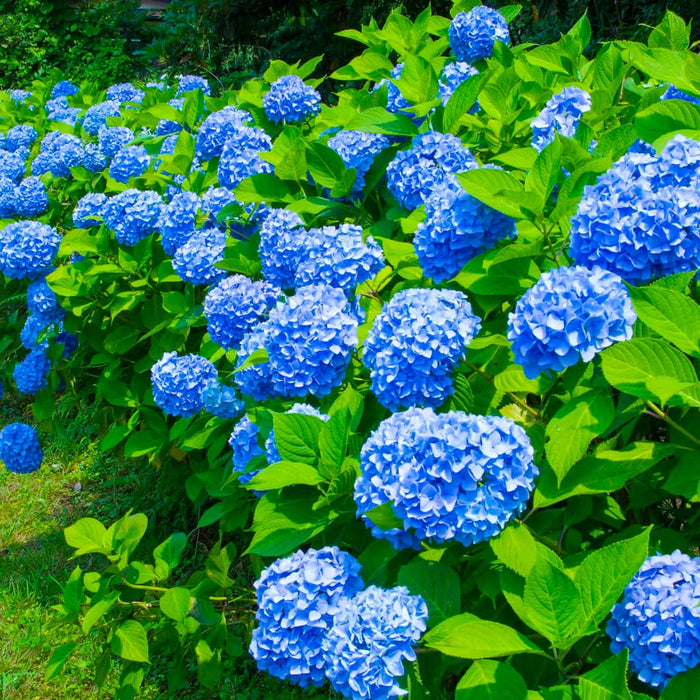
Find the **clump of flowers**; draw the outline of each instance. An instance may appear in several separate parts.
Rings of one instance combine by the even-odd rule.
[[[294,287],[297,267],[302,256],[308,234],[299,215],[295,212],[283,209],[274,209],[265,218],[261,225],[259,251],[263,274],[269,282],[283,289],[290,289]]]
[[[273,122],[301,122],[318,113],[320,109],[321,97],[317,90],[305,84],[299,76],[293,75],[287,75],[281,77],[272,83],[269,91],[263,98],[263,107],[268,118]]]
[[[98,144],[92,143],[85,144],[82,160],[82,166],[91,172],[95,173],[99,173],[107,167],[108,163],[108,158],[102,153]]]
[[[34,395],[44,388],[48,385],[48,376],[51,368],[49,356],[47,356],[45,347],[39,346],[29,352],[27,356],[14,367],[13,376],[17,389],[21,394]]]
[[[0,459],[8,471],[19,474],[32,473],[40,468],[43,457],[43,453],[36,430],[31,426],[21,423],[12,423],[5,426],[0,432]]]
[[[85,114],[82,125],[84,130],[91,135],[98,135],[100,128],[106,125],[106,119],[109,117],[116,117],[120,116],[120,102],[113,100],[107,100],[89,107]]]
[[[75,95],[79,92],[79,87],[75,85],[69,80],[61,80],[53,86],[51,93],[51,98],[67,97]],[[27,96],[32,95],[29,92]]]
[[[204,161],[220,155],[227,140],[235,135],[237,130],[251,120],[250,114],[244,110],[240,110],[232,106],[227,106],[222,109],[207,116],[199,127],[196,143],[196,155]]]
[[[628,648],[630,669],[644,682],[656,688],[663,688],[673,676],[700,665],[700,557],[691,558],[677,550],[669,555],[649,556],[625,589],[622,602],[615,605],[607,628],[613,654]]]
[[[122,183],[126,183],[133,177],[140,177],[147,169],[150,163],[150,158],[144,146],[140,145],[124,146],[115,154],[110,165],[109,174],[115,181]]]
[[[195,232],[196,215],[201,205],[201,200],[195,192],[183,191],[174,195],[168,204],[164,206],[158,223],[158,229],[161,235],[161,241],[164,251],[169,255],[174,255],[178,248],[188,242]]]
[[[119,243],[131,246],[147,236],[155,232],[161,213],[163,205],[162,199],[158,193],[153,191],[141,191],[134,189],[128,189],[108,199],[104,206],[102,213],[105,225],[115,233],[115,238]]]
[[[243,416],[238,422],[234,428],[231,434],[228,442],[231,447],[233,452],[232,457],[233,471],[238,473],[238,479],[241,484],[246,484],[261,470],[257,469],[245,473],[250,461],[255,457],[262,456],[264,451],[258,442],[258,427],[247,416]]]
[[[339,154],[347,168],[356,170],[356,178],[351,193],[351,197],[360,197],[364,188],[366,175],[373,163],[374,159],[379,153],[390,145],[389,139],[381,134],[374,134],[358,131],[342,130],[329,139],[328,146]]]
[[[442,71],[439,80],[439,96],[442,104],[445,106],[456,89],[468,78],[478,74],[478,70],[466,61],[455,61],[446,65]],[[478,111],[478,103],[470,109],[470,113]]]
[[[33,126],[26,124],[21,124],[13,127],[6,133],[6,148],[8,151],[15,152],[21,149],[29,148],[37,138],[38,134]]]
[[[56,177],[71,178],[70,168],[81,164],[84,157],[84,147],[82,141],[76,136],[59,132],[50,132],[42,139],[40,152],[32,162],[31,168],[32,174],[38,176],[50,172]]]
[[[243,412],[245,407],[243,402],[238,396],[234,387],[228,386],[217,381],[209,384],[204,390],[202,396],[205,410],[221,419],[231,419],[235,418]]]
[[[102,154],[108,158],[112,158],[124,147],[134,140],[134,135],[131,129],[121,126],[106,126],[99,129],[99,149]]]
[[[541,112],[531,123],[533,133],[532,146],[539,152],[554,140],[556,133],[571,139],[575,134],[583,114],[591,109],[591,97],[589,93],[577,87],[567,87],[550,98]]]
[[[458,363],[464,358],[467,346],[480,330],[480,319],[472,313],[471,305],[463,293],[451,290],[421,289],[409,289],[398,292],[377,316],[364,344],[363,363],[371,372],[372,390],[382,404],[392,410],[415,405],[438,406],[453,393],[452,375]]]
[[[210,96],[211,90],[207,79],[201,76],[193,75],[180,75],[178,78],[178,85],[176,93],[176,97],[184,93],[195,90],[201,89],[205,96]]]
[[[474,62],[491,56],[496,41],[500,41],[507,45],[510,43],[510,36],[506,20],[501,13],[490,7],[479,5],[467,12],[460,12],[455,16],[450,25],[448,34],[451,49],[458,61]]]
[[[65,316],[65,312],[58,303],[55,293],[51,289],[44,279],[39,279],[29,284],[27,290],[27,305],[30,312],[41,315],[45,318],[59,321]]]
[[[168,415],[183,417],[188,417],[196,414],[201,411],[204,406],[203,395],[206,389],[211,383],[216,382],[218,377],[216,369],[210,361],[198,355],[193,354],[178,356],[177,352],[164,353],[162,358],[151,367],[151,377],[154,401]]]
[[[679,99],[700,106],[700,97],[692,96],[673,85],[669,85],[665,93],[661,96],[661,100]]]
[[[355,483],[355,498],[360,516],[371,529],[374,536],[389,539],[396,548],[417,547],[421,540],[429,539],[437,543],[454,540],[466,546],[489,539],[499,533],[511,519],[522,512],[534,487],[534,479],[539,473],[533,461],[533,449],[525,431],[509,419],[498,416],[480,416],[457,412],[435,414],[431,408],[411,408],[385,419],[364,444],[361,453],[361,475]],[[403,528],[382,529],[367,519],[366,512],[392,502],[394,514],[403,522]]]
[[[218,169],[218,177],[220,184],[230,189],[235,189],[245,178],[258,173],[271,173],[274,166],[260,158],[259,153],[270,150],[272,146],[272,142],[269,136],[261,129],[253,127],[240,127],[225,143],[221,153]]]
[[[87,193],[78,201],[72,213],[73,223],[76,228],[88,228],[100,225],[108,199],[107,195],[100,193]]]
[[[516,363],[521,365],[527,378],[535,378],[543,370],[561,371],[579,361],[589,362],[599,352],[613,343],[631,339],[636,315],[627,290],[619,277],[596,266],[591,269],[578,266],[556,268],[543,274],[536,284],[519,299],[514,310],[509,316],[508,338],[511,342]]]
[[[215,283],[227,274],[224,269],[216,267],[216,263],[222,261],[226,244],[226,234],[219,229],[212,228],[195,231],[186,243],[177,249],[173,257],[173,268],[183,281],[196,285],[206,285]]]
[[[0,151],[0,176],[8,179],[15,183],[19,182],[25,174],[26,167],[24,158],[18,153],[12,153],[8,151]]]
[[[58,251],[60,236],[54,228],[46,224],[31,220],[10,223],[4,229],[0,230],[0,272],[12,279],[34,279],[45,274],[50,267]]]
[[[106,94],[107,100],[120,103],[127,102],[132,102],[140,104],[145,96],[145,92],[128,82],[115,84],[107,89]]]
[[[49,201],[44,183],[38,177],[30,176],[22,180],[16,188],[14,201],[15,211],[18,216],[29,217],[33,217],[38,216],[44,213],[48,207]]]

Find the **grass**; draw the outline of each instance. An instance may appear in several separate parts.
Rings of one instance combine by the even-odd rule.
[[[112,671],[101,689],[93,683],[95,661],[101,651],[95,639],[84,636],[77,627],[58,625],[51,607],[59,601],[60,591],[75,565],[62,534],[63,528],[82,517],[93,517],[108,525],[131,508],[146,513],[151,521],[171,532],[180,528],[187,531],[194,516],[186,499],[179,499],[173,509],[173,495],[159,472],[146,464],[136,461],[124,462],[99,452],[90,433],[88,415],[79,420],[62,426],[45,449],[44,463],[39,471],[29,475],[14,475],[0,468],[0,700],[96,700],[114,697],[117,685],[117,669]],[[294,699],[319,700],[338,697],[328,690],[298,690],[291,685],[257,672],[253,661],[245,654],[228,666],[229,674],[215,691],[201,688],[193,681],[184,691],[168,693],[165,670],[168,659],[154,658],[138,697],[145,700],[179,698],[190,700],[233,698],[244,700]],[[52,648],[75,640],[79,645],[60,676],[50,681],[44,681],[45,670]],[[21,405],[14,404],[5,397],[0,415],[0,426],[12,421],[27,419]]]

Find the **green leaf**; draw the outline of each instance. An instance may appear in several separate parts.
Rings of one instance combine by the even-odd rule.
[[[325,423],[321,430],[319,437],[320,460],[319,471],[323,479],[329,479],[336,475],[342,468],[347,453],[349,410],[345,409],[341,411],[335,411]]]
[[[660,24],[653,29],[648,38],[648,46],[651,48],[663,48],[681,52],[687,50],[690,44],[689,30],[683,19],[669,10],[667,10]]]
[[[210,551],[207,559],[205,569],[208,578],[218,584],[222,589],[226,589],[235,583],[228,575],[231,565],[236,560],[236,545],[232,542],[229,543],[223,548],[218,541]]]
[[[316,468],[304,463],[289,461],[281,461],[264,468],[254,476],[243,486],[248,489],[263,491],[273,489],[280,489],[286,486],[298,484],[313,485],[320,483],[324,480]]]
[[[325,187],[332,188],[338,183],[342,181],[346,168],[345,163],[338,153],[331,148],[322,144],[314,142],[306,144],[307,152],[307,160],[309,171],[315,182]]]
[[[537,560],[538,555],[536,542],[526,525],[516,522],[508,525],[497,538],[492,538],[489,543],[499,561],[522,577],[527,577]]]
[[[466,172],[458,174],[458,179],[466,191],[480,201],[505,215],[518,219],[533,219],[541,209],[543,204],[538,194],[524,191],[522,183],[512,175],[504,171],[487,168],[477,168]]]
[[[389,530],[397,528],[403,531],[404,527],[404,523],[395,513],[393,507],[393,503],[390,501],[375,507],[363,513],[371,522],[382,530]]]
[[[415,595],[421,595],[425,601],[428,608],[430,625],[433,626],[448,618],[458,614],[460,610],[460,582],[459,577],[455,570],[442,563],[415,558],[414,560],[400,569],[398,575],[398,584],[405,586]]]
[[[125,456],[133,458],[156,452],[160,449],[163,443],[163,436],[158,434],[154,431],[150,430],[140,430],[142,431],[130,434],[126,442],[124,449]]]
[[[698,689],[700,686],[700,666],[695,669],[679,674],[672,678],[661,694],[660,700],[697,700],[698,694]]]
[[[393,81],[407,101],[413,104],[418,104],[434,100],[438,93],[438,78],[430,63],[422,57],[409,54],[403,59],[403,67],[399,78]]]
[[[459,120],[476,102],[480,91],[485,82],[488,78],[488,74],[477,74],[468,78],[459,85],[450,97],[445,107],[443,117],[443,131],[455,133]]]
[[[696,503],[700,501],[700,461],[695,451],[686,454],[682,454],[677,458],[675,466],[671,470],[663,486],[664,490],[674,495],[680,495],[692,502]]]
[[[176,587],[166,591],[159,600],[159,606],[164,615],[176,621],[184,621],[189,614],[190,604],[190,593],[189,589],[182,587]]]
[[[275,444],[283,460],[291,462],[303,463],[309,465],[317,465],[320,454],[319,441],[321,431],[324,423],[319,417],[287,413],[273,413],[273,427]]]
[[[375,133],[402,136],[414,136],[417,132],[417,127],[410,118],[402,114],[393,114],[380,107],[371,107],[351,119],[344,127],[347,130],[354,130]]]
[[[213,688],[220,684],[223,667],[221,661],[222,650],[218,649],[212,650],[206,640],[200,639],[197,643],[195,650],[197,659],[197,674],[198,680],[204,687]]]
[[[187,543],[187,536],[183,533],[179,532],[171,535],[153,550],[153,555],[155,566],[155,571],[161,580],[167,578],[179,563]]]
[[[109,555],[112,551],[110,538],[107,535],[107,530],[100,522],[93,518],[82,518],[75,523],[64,530],[64,534],[67,544],[77,550],[74,556],[79,556],[84,554],[97,552]]]
[[[290,202],[294,199],[288,186],[275,175],[268,173],[258,173],[247,178],[240,183],[235,189],[235,195],[238,201],[246,203],[251,202]]]
[[[628,652],[626,648],[622,653],[615,654],[593,669],[582,675],[579,680],[579,692],[582,700],[633,700],[627,685],[627,675]]]
[[[142,513],[132,514],[128,514],[116,521],[107,531],[107,538],[111,542],[112,548],[116,553],[121,556],[124,564],[130,555],[134,550],[145,534],[148,524],[148,518]]]
[[[543,201],[547,201],[561,173],[561,166],[562,162],[563,148],[560,140],[556,139],[542,150],[537,157],[533,166],[526,180],[525,185],[527,189],[537,191],[542,195]]]
[[[99,622],[102,618],[115,604],[119,597],[119,591],[112,591],[92,604],[86,613],[81,623],[81,629],[86,635],[98,621]]]
[[[460,680],[456,688],[455,700],[526,700],[528,696],[527,686],[523,678],[514,668],[506,663],[490,660],[477,660],[470,667],[466,673]]]
[[[350,386],[347,386],[338,396],[328,410],[328,415],[333,416],[335,413],[347,411],[350,417],[349,430],[356,430],[362,417],[364,403],[362,395]]]
[[[265,363],[269,361],[269,356],[265,348],[260,348],[255,350],[246,358],[244,362],[239,365],[235,368],[234,373],[242,371],[250,367]]]
[[[148,644],[146,632],[143,626],[138,621],[131,619],[127,619],[116,629],[111,641],[111,648],[114,653],[124,659],[130,661],[142,662],[149,663]]]
[[[62,644],[54,648],[52,652],[44,674],[44,680],[51,680],[59,675],[66,661],[77,647],[77,642],[71,643]]]
[[[586,392],[563,405],[547,424],[545,434],[548,441],[545,445],[546,456],[560,483],[569,470],[586,452],[592,440],[606,431],[611,424],[615,415],[615,407],[608,389],[594,389]]]
[[[700,129],[700,107],[683,100],[672,99],[655,103],[639,112],[635,119],[635,126],[638,136],[647,142],[652,143],[666,134],[680,130],[689,129],[696,130]]]

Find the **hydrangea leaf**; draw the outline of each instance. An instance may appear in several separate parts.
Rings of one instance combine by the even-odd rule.
[[[370,107],[353,118],[345,125],[345,129],[349,130],[364,131],[370,133],[386,134],[400,136],[414,136],[417,132],[417,127],[409,117],[402,114],[393,114],[380,107]]]
[[[75,556],[94,552],[108,554],[112,552],[111,544],[111,540],[107,535],[107,530],[100,522],[93,518],[82,518],[65,529],[64,534],[67,544],[77,550]]]
[[[626,676],[627,672],[628,656],[626,649],[622,653],[616,654],[583,675],[579,680],[578,689],[582,700],[632,700],[632,696],[628,688]]]
[[[149,663],[148,642],[146,631],[142,625],[138,621],[131,619],[127,619],[117,628],[111,642],[111,649],[115,654],[128,661],[133,661]]]
[[[458,683],[455,693],[455,700],[526,700],[528,693],[527,685],[521,675],[511,666],[503,662],[485,659],[475,661]]]
[[[156,573],[163,579],[168,577],[170,573],[179,563],[187,543],[187,536],[183,533],[178,532],[171,535],[153,550],[153,555]]]
[[[675,464],[671,469],[663,487],[668,492],[675,495],[680,495],[692,502],[696,503],[700,501],[700,462],[697,456],[697,452],[693,451],[679,455]]]
[[[427,561],[417,558],[400,569],[397,580],[398,584],[405,586],[415,595],[421,595],[428,607],[430,625],[433,626],[452,616],[458,614],[460,609],[460,583],[458,574],[455,570],[439,562]]]
[[[700,107],[683,100],[672,99],[653,104],[640,112],[635,119],[635,126],[638,136],[649,143],[653,143],[659,138],[669,133],[685,129],[691,129],[696,130],[700,129]]]
[[[176,587],[166,591],[159,600],[159,606],[164,615],[171,619],[178,621],[182,621],[188,616],[190,607],[190,593],[189,589],[182,587]]]
[[[287,413],[285,414],[273,414],[273,426],[276,446],[282,458],[289,461],[315,465],[318,461],[320,453],[319,440],[323,425],[322,419],[312,416]]]
[[[527,577],[537,560],[538,553],[535,539],[525,525],[516,522],[505,528],[498,537],[491,539],[489,543],[499,561],[507,567],[521,576]]]
[[[322,482],[323,478],[319,473],[317,469],[304,463],[289,461],[281,461],[264,468],[256,474],[245,484],[245,488],[263,491],[273,489],[278,489],[297,484],[314,485]]]
[[[651,48],[661,48],[670,49],[676,51],[684,51],[689,48],[690,40],[688,27],[682,18],[667,9],[665,14],[660,24],[655,27],[650,34],[648,40],[648,46]]]
[[[459,119],[474,105],[483,86],[486,81],[487,76],[483,74],[478,74],[467,78],[458,86],[450,97],[445,107],[443,118],[443,131],[452,133],[456,133],[459,126]]]
[[[700,685],[700,667],[678,675],[672,679],[661,694],[661,700],[697,700],[698,692]]]

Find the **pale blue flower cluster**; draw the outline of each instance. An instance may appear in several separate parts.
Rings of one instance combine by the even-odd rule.
[[[450,47],[457,60],[471,62],[490,57],[493,52],[495,42],[500,41],[507,45],[511,42],[507,23],[502,14],[496,10],[487,6],[478,5],[468,12],[459,12],[452,21],[448,31]]]
[[[43,275],[50,267],[57,252],[61,238],[53,227],[33,220],[27,220],[10,224],[0,231],[0,271],[9,278],[18,279],[34,279]]]
[[[272,83],[269,90],[263,98],[263,106],[268,119],[275,123],[282,122],[290,123],[303,121],[317,114],[320,110],[321,97],[319,92],[312,87],[305,84],[299,76],[293,75],[284,75]]]
[[[198,355],[193,354],[178,356],[177,352],[164,353],[162,358],[151,367],[151,377],[154,401],[165,413],[172,416],[187,417],[197,414],[204,408],[204,402],[203,393],[210,384],[217,381],[217,370],[210,361]]]
[[[140,177],[147,169],[150,163],[150,157],[143,145],[124,146],[114,155],[109,168],[109,175],[118,182],[126,184],[133,177]]]
[[[10,91],[10,98],[17,104],[23,102],[28,98],[32,96],[31,91],[24,90],[20,89],[14,89]]]
[[[322,685],[325,680],[326,660],[323,648],[323,641],[344,598],[354,595],[364,587],[360,574],[360,564],[350,555],[334,547],[325,547],[319,550],[310,549],[306,552],[299,551],[287,558],[279,559],[265,569],[255,583],[258,608],[256,615],[258,625],[254,631],[250,651],[259,668],[276,677],[286,679],[303,687]]]
[[[237,373],[235,377],[235,381],[241,393],[250,397],[257,401],[262,401],[277,395],[270,370],[268,360],[263,363],[256,363]],[[267,344],[274,340],[271,336],[269,326],[264,322],[253,328],[251,332],[242,339],[238,353],[239,366],[255,351],[265,349]]]
[[[625,589],[622,601],[614,606],[606,631],[612,640],[611,649],[614,654],[628,648],[630,669],[644,682],[656,688],[663,688],[672,677],[700,665],[700,557],[692,558],[676,549],[672,554],[651,556],[644,563]]]
[[[82,166],[92,173],[101,173],[108,165],[108,158],[102,153],[98,144],[92,143],[86,143],[84,149],[82,162]]]
[[[44,213],[47,209],[49,205],[49,201],[44,183],[38,177],[30,176],[22,180],[16,188],[15,193],[14,205],[16,215],[23,217],[35,217]]]
[[[416,405],[439,406],[453,393],[453,372],[466,353],[467,346],[480,330],[481,321],[473,312],[467,297],[460,291],[429,289],[409,289],[399,291],[377,316],[364,344],[363,363],[371,372],[372,389],[381,404],[392,410]]]
[[[467,148],[463,146],[459,138],[453,135],[430,131],[416,136],[408,150],[399,151],[387,168],[388,188],[399,204],[407,209],[414,209],[423,204],[432,191],[446,180],[451,173],[458,173],[477,167],[477,162]]]
[[[0,218],[9,218],[14,216],[15,212],[15,205],[16,185],[12,180],[4,176],[0,176]]]
[[[30,312],[58,321],[64,317],[65,313],[61,306],[59,305],[55,294],[43,278],[29,284],[27,288],[27,306]]]
[[[351,196],[355,198],[360,197],[365,185],[365,177],[373,163],[374,159],[379,153],[390,145],[389,139],[384,135],[348,130],[341,130],[329,139],[328,146],[339,154],[347,169],[356,169],[356,179],[352,189]]]
[[[283,289],[292,289],[295,285],[296,270],[303,255],[306,241],[308,234],[299,215],[295,212],[283,209],[274,209],[266,216],[261,225],[259,251],[263,274],[269,282]]]
[[[207,385],[202,394],[202,398],[205,410],[221,419],[232,419],[237,417],[244,411],[245,407],[243,402],[238,396],[234,387],[228,386],[216,381]]]
[[[539,153],[553,141],[557,133],[568,138],[573,138],[583,114],[591,109],[591,97],[589,93],[577,87],[567,87],[550,98],[543,109],[531,123],[533,134],[532,145]]]
[[[155,232],[160,217],[163,204],[161,197],[154,191],[141,191],[134,189],[128,189],[114,196],[110,197],[104,205],[103,212],[104,222],[107,227],[114,231],[117,242],[130,246],[134,245],[147,236]]]
[[[51,98],[68,97],[73,96],[79,92],[79,87],[75,85],[69,80],[61,80],[53,86],[51,93]]]
[[[182,131],[183,127],[178,121],[167,119],[160,119],[156,128],[156,136],[171,135]],[[180,112],[184,104],[184,98],[174,98],[169,100],[167,104]]]
[[[100,153],[108,158],[113,157],[123,148],[134,140],[134,134],[132,130],[127,127],[121,126],[105,126],[100,128],[98,136],[99,149]]]
[[[140,104],[145,96],[145,92],[130,83],[126,82],[124,83],[114,84],[107,89],[106,94],[107,100],[120,103],[127,102],[132,102]]]
[[[683,135],[676,135],[657,156],[647,148],[634,147],[599,178],[595,185],[586,186],[576,214],[571,221],[570,253],[575,263],[588,266],[598,265],[617,274],[625,280],[634,284],[680,272],[696,270],[700,267],[700,143]]]
[[[226,234],[218,228],[207,228],[209,229],[196,230],[186,243],[179,247],[174,254],[172,262],[174,270],[180,277],[184,281],[194,285],[207,285],[215,283],[226,275],[226,270],[216,267],[216,263],[223,260],[226,243]]]
[[[466,546],[490,539],[498,534],[510,520],[524,510],[539,472],[533,461],[533,449],[525,431],[509,419],[499,416],[482,416],[456,412],[437,414],[430,408],[410,408],[384,420],[364,444],[361,453],[361,475],[354,486],[358,513],[376,536],[388,539],[396,548],[417,547],[423,539],[438,543],[454,540]],[[403,523],[403,528],[383,530],[368,519],[366,513],[387,503],[392,503],[394,513]]]
[[[485,205],[464,191],[455,178],[450,177],[442,184],[437,186],[425,202],[426,219],[418,226],[413,241],[419,262],[425,274],[437,283],[452,278],[475,256],[491,248],[500,240],[513,237],[516,233],[515,220]]]
[[[253,127],[240,127],[225,143],[221,153],[218,169],[218,178],[221,185],[230,189],[235,189],[245,178],[258,173],[272,173],[273,166],[259,157],[258,153],[268,151],[272,148],[272,142],[269,136],[261,129]]]
[[[176,93],[176,96],[180,96],[183,93],[199,89],[201,89],[205,96],[210,96],[211,90],[207,79],[203,77],[195,75],[180,75],[178,78],[178,85]]]
[[[264,320],[281,295],[279,288],[265,281],[253,281],[244,275],[236,274],[223,279],[207,293],[204,303],[204,312],[207,322],[207,328],[212,340],[226,350],[237,348],[245,335],[256,325]]]
[[[37,138],[37,132],[33,126],[26,124],[21,124],[13,127],[6,133],[6,148],[8,151],[15,152],[21,149],[29,148]]]
[[[659,98],[663,101],[673,99],[679,99],[700,106],[700,97],[692,96],[673,85],[669,85],[669,86],[665,93]]]
[[[90,192],[83,196],[77,203],[72,213],[73,225],[78,228],[87,228],[100,226],[101,222],[100,218],[104,216],[105,207],[108,201],[107,195],[100,193],[96,193]]]
[[[456,89],[468,78],[478,74],[478,70],[466,61],[454,61],[444,66],[439,79],[439,95],[442,105],[445,106]],[[478,103],[468,110],[470,114],[478,111]]]
[[[70,168],[81,165],[84,157],[84,147],[82,141],[76,136],[55,131],[47,134],[42,140],[40,153],[33,159],[31,168],[32,174],[38,176],[50,172],[56,177],[71,177]]]
[[[0,459],[8,471],[19,474],[32,473],[40,468],[43,457],[43,453],[36,430],[31,426],[21,423],[12,423],[5,426],[0,432]]]
[[[382,78],[371,91],[374,92],[383,86],[387,86],[387,111],[394,113],[402,112],[411,107],[411,103],[406,100],[396,85],[390,79]],[[404,63],[400,62],[391,70],[390,75],[391,79],[398,81],[403,71]]]
[[[36,348],[40,345],[45,349],[49,346],[46,342],[39,343],[39,335],[46,329],[50,322],[43,318],[41,314],[29,314],[20,333],[20,339],[22,346],[28,350],[32,350]]]
[[[591,269],[581,266],[556,268],[542,274],[538,282],[519,299],[508,320],[508,338],[512,343],[515,362],[521,366],[527,378],[534,378],[546,370],[561,371],[576,364],[580,359],[589,363],[600,351],[616,342],[631,339],[636,315],[626,288],[618,276],[597,266]]]
[[[249,472],[244,473],[252,459],[263,455],[264,451],[258,442],[258,427],[247,416],[243,416],[233,429],[228,442],[232,449],[232,457],[233,471],[238,473],[238,479],[241,484],[247,484],[261,469],[254,469]]]
[[[44,388],[48,385],[48,377],[51,367],[50,359],[46,353],[46,348],[42,346],[38,346],[31,350],[25,358],[14,367],[13,376],[17,389],[21,394],[34,395]]]
[[[0,151],[0,177],[4,177],[16,183],[21,180],[24,175],[26,168],[25,160],[20,153],[14,153],[7,151]]]
[[[106,125],[106,119],[109,117],[116,117],[120,116],[120,104],[118,101],[108,100],[89,107],[84,116],[82,125],[85,132],[91,135],[98,135],[100,128]]]
[[[62,122],[74,127],[78,123],[79,117],[82,111],[80,107],[71,107],[65,97],[56,97],[46,102],[45,109],[49,120]]]
[[[188,191],[181,191],[174,195],[168,204],[164,206],[158,223],[158,230],[162,236],[161,241],[164,251],[169,255],[174,255],[177,250],[191,239],[195,232],[196,216],[201,204],[200,198],[196,193]]]
[[[226,225],[225,222],[218,222],[217,217],[221,210],[230,204],[238,203],[234,193],[223,187],[211,187],[202,195],[201,202],[201,207],[202,211],[209,214],[209,224],[225,229]]]
[[[220,155],[227,140],[236,135],[236,131],[252,119],[249,113],[231,106],[227,106],[222,109],[207,116],[199,127],[196,143],[196,153],[198,157],[205,161]]]

